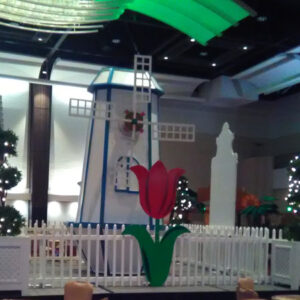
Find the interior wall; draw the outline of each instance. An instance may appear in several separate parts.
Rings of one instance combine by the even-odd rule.
[[[216,150],[215,140],[224,122],[229,122],[231,130],[235,133],[236,137],[233,147],[238,154],[241,163],[249,158],[282,155],[300,152],[300,125],[299,121],[300,103],[300,94],[282,98],[275,102],[259,102],[239,108],[218,108],[206,106],[199,102],[185,102],[174,99],[161,99],[159,109],[160,113],[159,121],[164,122],[191,123],[196,124],[196,143],[182,143],[160,142],[160,156],[168,168],[181,167],[187,170],[186,174],[193,189],[209,186],[210,182],[210,170],[211,160]],[[53,87],[53,112],[51,146],[50,178],[49,193],[55,201],[61,203],[61,197],[69,197],[73,201],[79,193],[79,187],[78,183],[81,179],[81,173],[85,147],[88,122],[86,119],[72,118],[68,116],[68,105],[70,97],[87,99],[91,99],[92,95],[86,92],[86,88],[71,87],[59,85]],[[12,201],[29,198],[27,187],[27,132],[28,82],[10,79],[0,78],[0,93],[3,99],[5,127],[13,129],[19,137],[18,151],[19,157],[10,159],[11,164],[20,168],[23,174],[23,179],[16,189],[11,190]],[[88,84],[96,69],[92,66],[85,67],[85,72],[80,71],[81,66],[69,66],[65,64],[58,65],[53,74],[53,79],[71,82],[73,80],[80,84]],[[167,91],[168,95],[176,94],[184,96],[188,95],[188,90],[198,83],[196,79],[191,79],[191,83],[182,79],[183,84],[179,84],[177,78],[162,76],[158,83],[162,82]],[[13,67],[13,59],[6,62],[0,59],[0,68],[16,75],[25,69],[25,75],[36,74],[39,69],[39,59],[32,61],[24,67]],[[273,192],[282,198],[286,191],[285,187],[278,188],[274,187]],[[62,218],[67,209],[62,209]],[[57,217],[49,216],[50,220]],[[252,175],[257,171],[252,170]],[[269,176],[274,178],[275,174]]]
[[[215,138],[211,136],[203,134],[197,134],[195,143],[164,142],[160,142],[160,158],[165,164],[168,169],[179,167],[186,170],[185,176],[189,179],[189,187],[196,191],[199,187],[206,187],[210,185],[210,176],[211,170],[210,166],[212,157],[216,150]]]
[[[69,102],[70,98],[77,98],[81,99],[92,100],[92,94],[87,92],[85,88],[58,85],[54,85],[52,92],[52,116],[51,131],[50,154],[50,168],[49,191],[49,195],[79,195],[80,189],[79,182],[81,181],[85,147],[89,120],[86,118],[73,117],[69,116]]]
[[[230,109],[226,108],[219,108],[205,107],[200,103],[194,103],[190,102],[184,103],[178,101],[164,100],[160,100],[159,121],[163,122],[192,123],[196,125],[196,139],[194,143],[164,142],[160,142],[160,156],[169,168],[182,167],[186,169],[186,175],[189,179],[191,189],[197,190],[200,187],[208,187],[210,184],[211,160],[216,154],[216,138],[220,132],[224,122],[228,122],[232,131],[235,135],[235,139],[233,143],[233,149],[239,156],[239,165],[244,164],[246,159],[252,157],[265,156],[269,148],[268,129],[268,123],[264,114],[246,113],[237,108]],[[245,186],[245,180],[238,183],[238,187]],[[265,190],[270,191],[271,182]],[[267,173],[272,172],[272,167]],[[244,172],[239,172],[240,176]]]
[[[4,130],[10,129],[13,130],[18,137],[17,152],[17,157],[9,157],[8,161],[10,165],[18,168],[22,173],[22,180],[17,186],[10,190],[10,194],[15,196],[15,199],[26,198],[26,194],[28,194],[27,181],[27,167],[28,159],[27,155],[28,139],[28,123],[29,89],[29,83],[25,81],[5,78],[0,78],[0,96],[2,96],[2,101],[4,124]]]

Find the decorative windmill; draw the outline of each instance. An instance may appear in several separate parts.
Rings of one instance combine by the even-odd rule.
[[[195,126],[191,124],[163,123],[157,122],[158,98],[163,93],[156,81],[152,76],[152,60],[151,56],[136,55],[134,59],[134,70],[114,69],[113,68],[101,70],[89,88],[89,91],[94,93],[94,101],[70,98],[69,109],[69,115],[79,117],[90,118],[90,125],[83,174],[79,208],[77,222],[123,223],[148,224],[148,218],[139,208],[137,195],[138,191],[136,179],[130,172],[130,167],[137,164],[141,164],[151,166],[159,157],[159,141],[194,142],[195,138]]]

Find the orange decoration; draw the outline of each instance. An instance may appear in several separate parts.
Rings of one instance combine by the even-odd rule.
[[[207,207],[204,214],[204,223],[205,225],[209,225],[209,207]]]
[[[256,207],[260,206],[260,202],[259,200],[255,195],[251,194],[246,194],[239,200],[241,201],[237,201],[236,206],[236,210],[239,211],[240,211],[250,206],[256,206]]]

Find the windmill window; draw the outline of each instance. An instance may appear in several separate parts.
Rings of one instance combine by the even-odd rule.
[[[122,156],[118,159],[116,167],[115,186],[115,191],[117,192],[134,193],[138,193],[138,183],[135,175],[134,174],[130,169],[132,166],[139,165],[139,163],[133,156],[132,158],[128,156]]]

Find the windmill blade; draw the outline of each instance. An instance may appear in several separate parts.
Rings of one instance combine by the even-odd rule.
[[[139,55],[135,55],[134,58],[134,78],[133,101],[133,111],[136,112],[136,105],[139,103],[150,103],[151,101],[151,87],[152,65],[152,58],[151,56]]]
[[[85,118],[89,118],[105,120],[112,120],[111,116],[112,114],[113,105],[111,103],[107,102],[103,102],[93,101],[82,99],[71,98],[69,101],[69,116],[72,116]]]
[[[136,135],[136,125],[133,125],[133,127],[131,139],[131,146],[129,150],[129,166],[132,166],[133,156],[134,146],[134,142]]]
[[[195,142],[195,126],[194,124],[190,124],[168,123],[154,123],[152,122],[147,124],[151,126],[152,138],[152,139],[162,141],[184,142]]]

